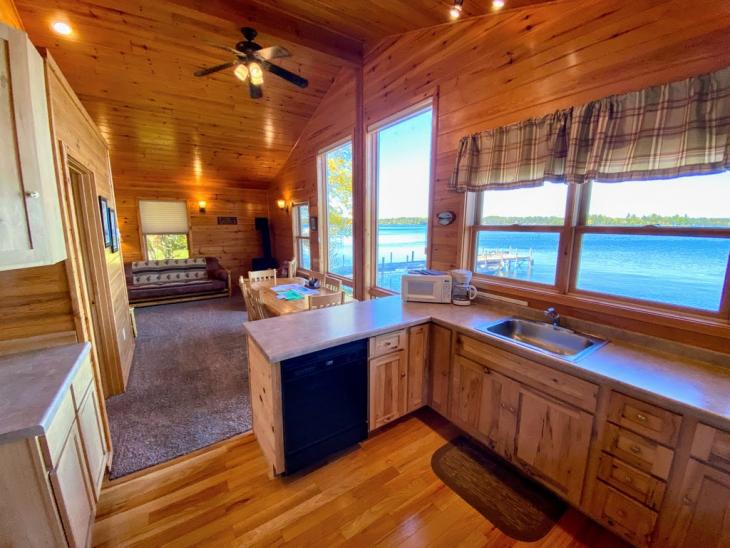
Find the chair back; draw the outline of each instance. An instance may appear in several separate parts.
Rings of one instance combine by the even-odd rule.
[[[248,279],[250,284],[266,281],[270,280],[276,282],[276,269],[267,269],[269,270],[253,271],[248,271]]]
[[[239,286],[244,299],[247,315],[249,321],[254,321],[261,318],[258,317],[256,308],[251,298],[251,291],[250,286],[247,280],[240,276],[239,279]]]
[[[256,312],[257,319],[265,319],[271,317],[264,303],[262,295],[263,290],[259,290],[251,288],[249,291],[251,297],[251,301],[254,308]]]
[[[342,291],[342,281],[338,279],[329,276],[325,276],[322,285],[326,288],[332,291]]]
[[[297,260],[295,259],[291,259],[288,263],[288,277],[291,278],[295,278],[297,273]]]
[[[341,292],[321,295],[312,295],[308,297],[308,306],[309,310],[312,310],[336,306],[343,304],[344,293],[340,291]]]

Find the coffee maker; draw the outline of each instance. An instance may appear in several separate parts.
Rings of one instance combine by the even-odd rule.
[[[470,284],[473,275],[471,271],[463,269],[450,270],[452,278],[452,304],[462,306],[467,306],[471,304],[471,301],[475,299],[477,295],[477,291],[476,287]]]

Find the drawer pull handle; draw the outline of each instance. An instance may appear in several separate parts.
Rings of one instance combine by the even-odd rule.
[[[630,451],[635,454],[639,454],[641,452],[641,448],[637,445],[633,445],[630,447]]]
[[[682,500],[683,503],[687,505],[693,504],[693,502],[691,498],[689,496],[685,495]]]
[[[641,422],[646,422],[647,420],[647,416],[641,413],[637,413],[636,415],[636,419]]]
[[[630,484],[633,482],[633,478],[631,476],[627,475],[624,478],[624,482],[628,484]]]
[[[40,193],[37,191],[27,191],[26,194],[27,197],[30,198],[36,199],[40,197]]]
[[[617,512],[618,516],[622,518],[625,518],[627,515],[626,511],[622,509],[618,509]]]

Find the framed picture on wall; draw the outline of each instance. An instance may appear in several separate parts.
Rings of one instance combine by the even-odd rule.
[[[100,215],[105,247],[110,247],[112,244],[112,235],[110,226],[109,221],[109,211],[107,199],[101,196],[97,197],[99,201]]]
[[[116,213],[114,209],[108,207],[108,212],[109,226],[111,234],[111,249],[112,253],[116,253],[119,249],[119,235],[117,225]]]

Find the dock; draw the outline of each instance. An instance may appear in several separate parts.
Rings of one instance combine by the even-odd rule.
[[[489,271],[494,272],[510,272],[525,267],[530,271],[534,262],[532,248],[526,254],[513,251],[511,248],[507,250],[496,250],[480,251],[477,256],[477,269],[481,272]]]

